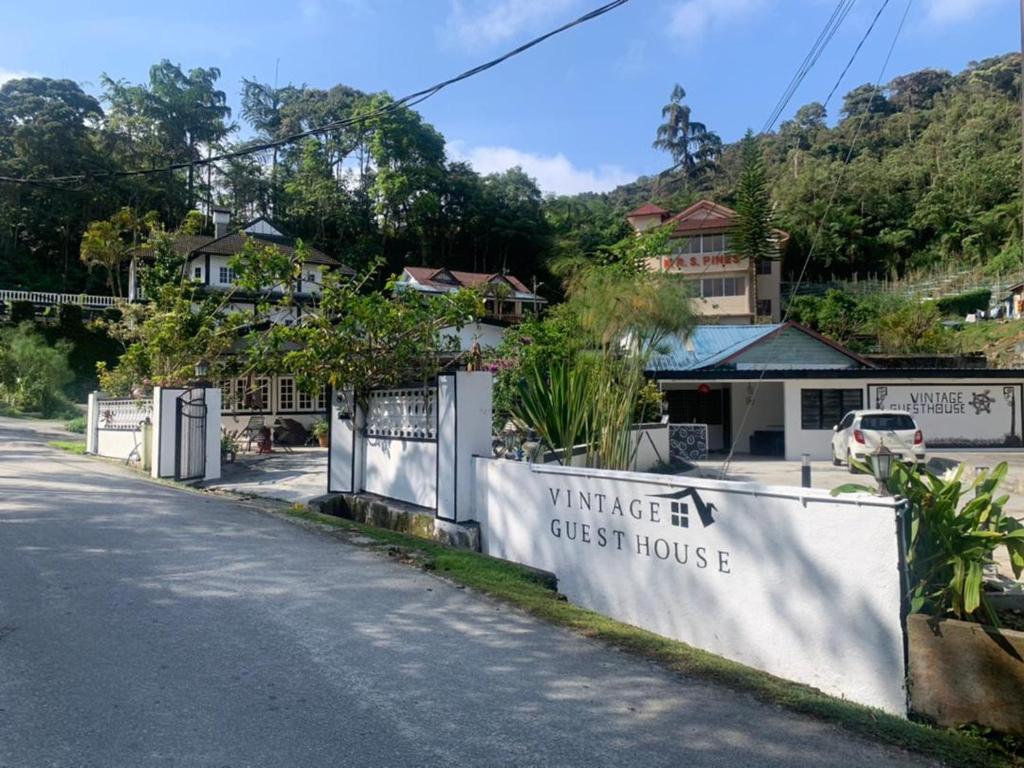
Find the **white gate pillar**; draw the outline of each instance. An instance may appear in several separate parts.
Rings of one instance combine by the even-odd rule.
[[[437,446],[438,474],[436,515],[439,519],[451,522],[464,522],[474,518],[474,456],[491,457],[492,399],[493,377],[491,373],[460,371],[454,374],[438,376],[438,423]]]
[[[357,493],[363,489],[365,468],[365,454],[362,430],[365,424],[365,415],[356,403],[352,389],[336,390],[332,388],[329,393],[328,431],[328,493]]]
[[[86,445],[86,452],[94,455],[98,452],[97,448],[99,421],[99,393],[93,392],[88,395],[87,420]]]

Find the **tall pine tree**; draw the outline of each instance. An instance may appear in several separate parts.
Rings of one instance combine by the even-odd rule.
[[[758,264],[778,257],[773,211],[763,154],[757,138],[749,128],[742,141],[742,160],[736,195],[737,223],[732,235],[735,250],[749,260],[750,270],[752,311],[756,318],[761,314],[758,310],[757,279],[759,273]]]

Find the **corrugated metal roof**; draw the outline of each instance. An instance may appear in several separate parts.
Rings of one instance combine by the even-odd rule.
[[[666,340],[664,354],[653,355],[647,366],[647,372],[695,370],[714,367],[727,358],[781,328],[782,324],[770,324],[766,325],[705,325],[697,326],[688,338],[676,337]]]

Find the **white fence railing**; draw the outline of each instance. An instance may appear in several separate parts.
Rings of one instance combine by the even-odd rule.
[[[52,292],[44,292],[0,289],[0,301],[6,304],[17,301],[25,301],[38,305],[55,306],[63,304],[77,305],[86,308],[100,308],[113,307],[126,301],[118,297],[82,294],[68,294]]]
[[[153,399],[111,399],[109,400],[100,400],[98,404],[99,416],[99,429],[110,430],[137,430],[141,423],[152,420],[153,410]]]
[[[365,431],[367,437],[435,440],[437,436],[437,387],[431,387],[424,389],[399,389],[381,390],[370,393],[368,398]]]

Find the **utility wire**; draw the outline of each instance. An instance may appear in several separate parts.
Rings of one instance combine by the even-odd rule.
[[[812,242],[790,294],[790,298],[796,296],[821,237],[825,223],[834,204],[855,149],[856,143],[869,115],[874,101],[881,89],[881,84],[912,7],[913,0],[908,0],[875,82],[869,101],[861,115],[824,211],[816,229]],[[767,368],[762,368],[743,414],[736,436],[731,442],[729,452],[720,469],[719,476],[724,479],[735,452],[739,434],[742,432],[767,372]],[[889,4],[890,0],[884,0],[832,90],[834,93],[873,29],[881,14]],[[782,318],[782,327],[789,321],[792,306],[790,301]],[[769,341],[769,345],[776,341],[782,334],[778,333]]]
[[[41,185],[59,183],[80,182],[90,179],[109,177],[129,177],[171,172],[237,158],[279,147],[313,136],[333,131],[389,114],[403,107],[413,107],[432,97],[445,88],[491,69],[553,37],[601,16],[625,4],[628,0],[612,0],[569,22],[560,26],[513,49],[498,57],[476,66],[453,77],[402,97],[367,113],[334,121],[275,140],[247,145],[239,149],[208,157],[151,168],[119,171],[104,171],[43,178],[0,176],[0,182]]]
[[[763,126],[761,133],[770,132],[807,75],[817,62],[855,5],[856,0],[839,0],[836,6],[819,35],[810,49]]]
[[[773,129],[775,124],[808,74],[813,68],[855,5],[856,0],[838,0],[835,8],[802,62],[796,71],[763,125],[761,133],[766,133]],[[665,181],[670,174],[681,166],[680,162],[658,173],[653,194],[658,194],[664,188],[680,181],[680,179]]]

